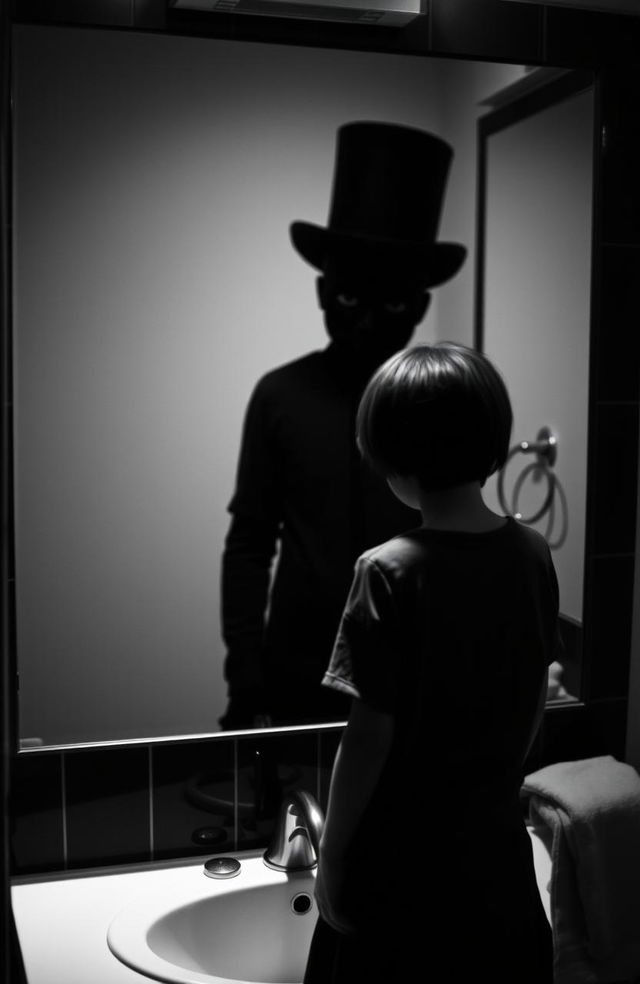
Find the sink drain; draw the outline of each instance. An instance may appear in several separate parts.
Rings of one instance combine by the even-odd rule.
[[[291,908],[294,913],[300,915],[305,914],[310,911],[313,905],[313,899],[308,893],[299,893],[291,899]]]

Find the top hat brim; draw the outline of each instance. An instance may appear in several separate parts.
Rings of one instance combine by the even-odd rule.
[[[423,287],[434,287],[446,282],[459,271],[467,255],[467,249],[461,244],[445,242],[423,242],[403,241],[327,228],[303,221],[295,221],[290,226],[291,240],[295,248],[306,261],[319,270],[324,270],[327,259],[335,257],[372,270],[389,269],[404,273]]]

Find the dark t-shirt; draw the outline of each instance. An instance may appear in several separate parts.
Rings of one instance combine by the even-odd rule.
[[[415,886],[437,886],[437,897],[446,909],[433,917],[440,934],[458,933],[464,946],[464,919],[475,919],[477,941],[497,933],[514,940],[514,949],[536,943],[543,923],[528,837],[518,799],[525,757],[537,725],[546,692],[547,666],[559,656],[558,586],[548,546],[542,536],[511,518],[492,532],[476,533],[414,529],[364,553],[357,562],[354,580],[324,683],[393,715],[395,723],[391,753],[350,849],[345,884],[347,905],[359,920],[390,918],[402,912],[402,925],[424,911],[415,900]],[[454,907],[462,923],[457,929],[446,907]]]
[[[403,742],[403,754],[424,745],[426,731],[434,722],[434,703],[455,713],[458,725],[441,751],[444,768],[477,761],[483,763],[483,782],[495,765],[496,776],[521,769],[530,739],[542,689],[546,688],[548,664],[559,657],[561,644],[558,631],[558,585],[548,545],[541,535],[509,517],[501,527],[483,534],[416,528],[362,554],[357,562],[355,574],[324,683],[395,715],[397,722],[396,742]]]

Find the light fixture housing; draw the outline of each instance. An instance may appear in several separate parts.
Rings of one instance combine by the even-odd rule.
[[[261,16],[301,19],[400,27],[426,12],[426,0],[171,0],[171,6],[180,9],[196,10],[210,13],[245,14]]]

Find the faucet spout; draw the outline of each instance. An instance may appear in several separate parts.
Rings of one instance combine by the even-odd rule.
[[[324,821],[324,816],[315,798],[306,791],[296,790],[286,795],[281,806],[278,819],[270,845],[263,857],[264,863],[268,866],[277,870],[288,871],[310,870],[317,865],[320,843]]]

